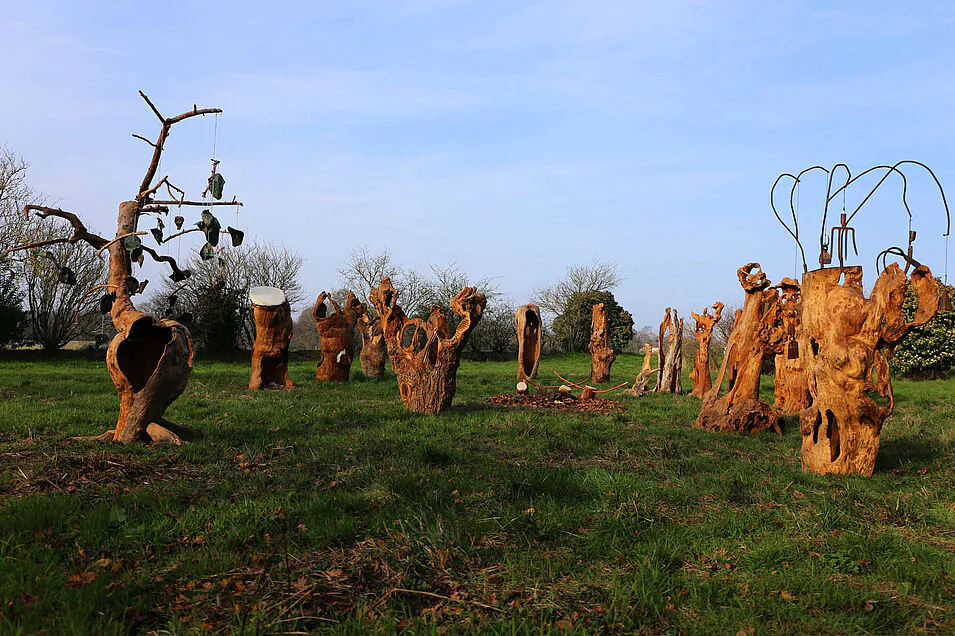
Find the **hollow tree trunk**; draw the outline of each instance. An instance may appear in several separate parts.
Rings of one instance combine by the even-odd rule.
[[[486,298],[473,287],[464,287],[450,302],[450,310],[462,317],[454,333],[450,334],[447,320],[437,305],[433,305],[427,321],[407,317],[397,302],[398,295],[388,278],[384,278],[378,289],[372,289],[369,296],[380,317],[390,360],[398,379],[401,400],[408,410],[430,414],[438,413],[450,407],[456,388],[456,372],[460,363],[461,351],[468,337],[481,318],[486,304]],[[425,336],[424,346],[419,348],[419,331],[423,331]],[[410,337],[410,345],[402,345],[407,330]]]
[[[252,352],[252,368],[249,389],[255,391],[271,387],[290,389],[295,388],[288,375],[288,360],[289,344],[293,331],[293,324],[289,302],[285,300],[279,305],[260,305],[252,302],[253,317],[255,324],[255,339]]]
[[[711,376],[709,366],[709,350],[714,326],[720,320],[724,306],[722,302],[716,302],[712,307],[714,311],[713,315],[709,315],[709,310],[705,308],[702,316],[690,312],[696,323],[694,335],[698,342],[698,349],[694,361],[694,366],[691,373],[692,389],[690,395],[702,398],[712,386]]]
[[[362,348],[360,352],[360,361],[363,373],[368,377],[379,377],[385,374],[385,364],[387,357],[387,349],[381,326],[380,317],[369,318],[367,312],[363,312],[358,321],[358,327],[362,342]]]
[[[801,325],[802,304],[800,286],[798,282],[790,278],[783,278],[779,286],[781,293],[779,299],[781,313],[782,327],[785,334],[785,341],[782,349],[775,357],[774,406],[779,413],[785,415],[794,415],[799,413],[810,405],[811,398],[799,344]]]
[[[518,344],[518,363],[517,376],[518,382],[536,378],[542,344],[542,324],[540,312],[538,306],[534,304],[526,304],[518,308],[515,313],[515,322]]]
[[[863,295],[861,267],[829,268],[804,273],[802,291],[803,306],[800,351],[803,356],[813,403],[800,414],[803,470],[818,473],[854,473],[870,476],[874,470],[883,423],[893,411],[894,401],[888,362],[892,349],[911,328],[924,324],[935,315],[939,304],[939,287],[928,268],[918,265],[910,278],[918,294],[919,304],[914,320],[906,323],[902,310],[906,286],[906,274],[893,262],[878,278],[868,299]]]
[[[683,326],[683,319],[679,318],[677,311],[667,307],[665,319],[661,325],[660,370],[656,391],[677,394],[682,394],[682,385],[681,380],[683,355],[682,350]]]
[[[770,282],[759,268],[759,263],[749,263],[738,270],[738,277],[746,295],[743,308],[737,315],[734,328],[728,340],[723,362],[714,384],[704,396],[702,406],[695,426],[719,432],[757,432],[771,428],[780,432],[777,411],[759,399],[759,385],[761,369],[765,355],[776,352],[783,338],[776,288],[769,288]],[[721,395],[723,381],[729,382],[726,393]]]
[[[641,370],[638,374],[631,388],[623,392],[635,397],[639,397],[649,392],[647,387],[649,383],[651,376],[659,371],[660,368],[652,369],[652,346],[648,343],[644,343],[644,356]]]
[[[316,381],[348,382],[350,374],[350,370],[353,359],[353,333],[359,316],[362,312],[363,308],[352,292],[348,292],[344,308],[341,307],[323,291],[318,297],[313,310],[313,314],[320,338],[321,357],[316,370]],[[327,310],[325,302],[328,297],[336,312],[330,316],[326,315]]]
[[[115,429],[99,437],[121,443],[146,442],[180,444],[191,435],[189,431],[165,420],[164,415],[168,406],[180,396],[186,387],[193,363],[193,348],[188,330],[178,322],[166,319],[158,320],[134,309],[125,281],[131,272],[131,260],[121,240],[108,246],[110,256],[108,283],[116,296],[111,308],[111,316],[117,332],[107,351],[107,366],[120,398],[120,412]],[[136,231],[139,207],[135,201],[120,203],[116,237]]]
[[[611,343],[611,336],[608,323],[608,319],[604,303],[596,303],[592,309],[592,332],[589,346],[589,350],[592,355],[592,364],[591,377],[593,381],[599,383],[609,381],[611,368],[616,356]]]

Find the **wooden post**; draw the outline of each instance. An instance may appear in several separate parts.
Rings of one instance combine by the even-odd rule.
[[[611,368],[616,356],[612,347],[607,315],[604,303],[596,303],[592,309],[592,333],[589,346],[592,357],[592,364],[591,377],[594,382],[600,383],[609,381]]]
[[[272,287],[253,287],[250,291],[250,298],[256,330],[252,353],[252,368],[249,389],[255,391],[271,387],[293,389],[293,384],[288,376],[288,358],[289,344],[293,331],[293,324],[290,307],[282,290]]]

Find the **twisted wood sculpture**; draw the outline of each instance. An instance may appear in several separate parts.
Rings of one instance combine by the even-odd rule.
[[[412,411],[430,414],[438,413],[450,407],[456,388],[456,372],[460,363],[461,351],[468,337],[480,320],[486,305],[486,298],[473,287],[464,287],[450,302],[451,311],[462,317],[452,335],[449,330],[448,323],[439,306],[433,304],[428,320],[407,317],[397,302],[398,295],[389,278],[384,278],[378,288],[371,290],[369,297],[380,317],[390,360],[398,379],[400,396],[405,407]],[[406,346],[402,343],[406,329],[410,332],[410,344]],[[419,348],[419,331],[424,333],[423,346]]]
[[[364,308],[352,292],[348,292],[344,307],[340,307],[324,290],[318,297],[313,308],[313,315],[320,338],[321,357],[316,370],[316,381],[348,382],[353,358],[353,334],[360,315],[364,312]],[[331,303],[335,311],[332,315],[327,315],[326,298]]]
[[[592,356],[592,364],[591,377],[595,383],[609,382],[611,367],[615,359],[615,353],[612,347],[607,315],[604,303],[598,303],[592,306],[592,333],[589,345],[589,350]]]
[[[289,345],[293,331],[293,325],[290,306],[280,289],[268,287],[255,287],[249,292],[255,329],[255,339],[252,352],[252,368],[249,386],[250,390],[256,391],[268,388],[279,388],[290,389],[295,388],[288,375],[288,359]]]
[[[698,342],[698,349],[694,361],[693,369],[691,373],[692,389],[690,395],[702,398],[705,394],[712,387],[712,383],[709,366],[709,350],[714,326],[721,319],[724,303],[717,302],[712,305],[714,311],[713,315],[709,315],[709,308],[705,309],[702,315],[690,312],[696,323],[694,335]]]
[[[804,470],[819,473],[855,473],[870,476],[874,470],[883,423],[893,411],[894,401],[888,362],[892,349],[912,328],[926,323],[935,315],[939,305],[939,286],[927,267],[919,265],[912,272],[911,281],[918,294],[919,304],[913,320],[907,323],[901,311],[906,287],[906,274],[893,262],[879,276],[868,299],[864,297],[860,266],[817,269],[804,274],[802,289],[802,329],[799,339],[800,353],[804,360],[813,403],[801,413],[802,463]]]
[[[770,287],[770,282],[761,270],[758,263],[749,263],[738,270],[738,277],[746,295],[743,308],[737,315],[735,326],[728,340],[723,362],[713,386],[704,396],[702,406],[695,426],[719,432],[757,432],[771,428],[781,433],[778,423],[778,413],[770,406],[759,399],[760,370],[765,356],[777,351],[783,340],[777,290]],[[729,384],[726,393],[721,395],[724,380]]]
[[[518,344],[518,362],[517,377],[518,381],[536,378],[542,345],[542,324],[540,312],[538,306],[534,304],[524,304],[515,311],[515,322]]]
[[[683,329],[684,321],[678,317],[677,311],[667,307],[666,313],[659,330],[659,350],[660,370],[655,392],[682,394],[682,384],[681,380],[683,356],[682,347]]]
[[[357,325],[362,342],[362,347],[360,353],[360,362],[363,374],[368,377],[379,377],[385,374],[385,364],[387,357],[387,350],[379,316],[370,317],[367,311],[363,311],[359,317]]]
[[[811,398],[799,344],[801,325],[802,302],[800,284],[792,278],[783,278],[778,286],[780,293],[779,299],[782,325],[785,336],[784,348],[775,355],[774,406],[781,415],[794,415],[799,413],[810,405]]]
[[[649,343],[645,343],[643,349],[643,360],[642,367],[636,378],[632,387],[623,392],[635,397],[640,397],[649,392],[648,386],[651,376],[659,371],[659,368],[652,368],[652,347]]]

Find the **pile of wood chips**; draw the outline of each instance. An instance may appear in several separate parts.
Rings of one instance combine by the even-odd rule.
[[[613,400],[600,398],[592,398],[584,401],[575,396],[554,391],[555,392],[539,392],[535,394],[503,394],[493,395],[488,398],[488,402],[505,407],[530,408],[541,408],[580,412],[608,413],[615,410],[624,410],[624,404]]]

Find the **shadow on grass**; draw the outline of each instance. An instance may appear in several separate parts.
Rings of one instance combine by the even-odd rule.
[[[950,454],[950,445],[942,443],[936,438],[929,438],[918,436],[908,436],[883,441],[876,462],[876,471],[883,471],[895,468],[903,468],[905,464],[913,463],[918,465],[929,464],[941,456]]]

